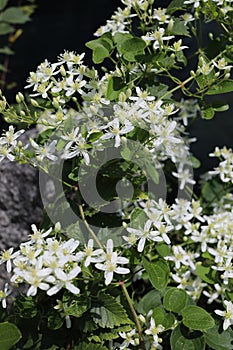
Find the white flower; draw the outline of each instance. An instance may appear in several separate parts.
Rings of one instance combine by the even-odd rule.
[[[14,248],[9,248],[9,249],[2,252],[0,259],[0,265],[6,262],[6,268],[8,273],[10,273],[12,269],[12,260],[20,254],[19,250],[13,253]]]
[[[77,91],[78,93],[82,95],[85,92],[81,89],[86,85],[86,81],[84,80],[79,76],[74,80],[74,78],[72,74],[70,77],[66,79],[66,84],[65,88],[66,92],[66,96],[68,97],[72,95]]]
[[[89,263],[95,263],[103,261],[103,253],[104,253],[102,249],[98,249],[94,250],[93,247],[94,247],[94,243],[93,239],[90,239],[84,249],[84,251],[78,252],[76,255],[78,261],[85,259],[84,266],[87,267],[91,264]]]
[[[147,220],[145,224],[143,229],[136,229],[128,227],[127,226],[127,230],[129,233],[139,237],[138,248],[137,247],[138,252],[142,252],[143,250],[147,239],[150,240],[157,242],[159,242],[163,241],[163,239],[160,235],[160,233],[157,229],[157,231],[151,229],[153,223],[151,220]]]
[[[128,349],[128,346],[131,345],[135,346],[139,345],[139,339],[135,329],[134,329],[129,332],[119,332],[119,334],[121,337],[121,338],[125,339],[123,343],[121,344],[119,350]]]
[[[223,325],[223,329],[224,331],[228,329],[229,326],[233,324],[233,305],[231,301],[224,300],[224,304],[226,307],[226,311],[216,310],[215,311],[216,314],[223,317],[224,319]]]
[[[152,335],[153,337],[153,345],[154,347],[159,345],[159,342],[161,342],[161,340],[158,335],[160,333],[164,331],[165,329],[165,327],[160,324],[156,326],[155,321],[153,318],[154,317],[151,317],[150,322],[150,327],[144,332],[148,335]]]
[[[55,270],[56,282],[54,282],[55,285],[47,291],[47,294],[50,296],[55,294],[59,292],[59,290],[63,288],[63,287],[70,291],[70,292],[74,294],[78,294],[80,293],[80,289],[78,288],[72,283],[76,276],[81,272],[81,268],[78,266],[77,266],[72,269],[72,270],[67,273],[66,273],[61,269],[59,269],[59,268]]]
[[[188,168],[187,168],[180,171],[178,168],[178,172],[172,172],[172,175],[176,177],[180,180],[179,187],[182,191],[185,188],[186,184],[192,184],[192,185],[196,183],[197,182],[193,179],[193,175]]]
[[[79,142],[79,137],[78,135],[79,131],[79,127],[75,127],[77,128],[73,128],[71,132],[66,134],[67,135],[62,135],[61,138],[66,141],[68,141],[68,142],[65,147],[65,150],[71,149],[69,148],[71,147],[73,143],[78,142]]]
[[[84,159],[85,164],[88,165],[90,161],[90,158],[87,150],[88,146],[85,139],[79,134],[76,138],[75,140],[75,144],[72,146],[71,147],[72,143],[69,143],[70,149],[68,149],[68,146],[66,146],[62,155],[60,156],[65,159],[69,159],[73,158],[77,156],[83,157]]]
[[[128,259],[124,257],[118,256],[117,252],[113,252],[113,242],[110,238],[107,242],[106,248],[106,252],[103,257],[104,257],[104,263],[99,263],[95,264],[95,267],[100,270],[104,271],[105,284],[108,285],[110,284],[113,278],[113,276],[114,272],[118,274],[127,274],[131,271],[127,268],[119,267],[118,264],[126,264],[130,261]]]
[[[114,120],[108,123],[104,129],[110,128],[109,129],[109,131],[102,136],[101,137],[100,139],[106,140],[107,139],[115,138],[115,147],[119,147],[121,143],[121,137],[119,136],[126,134],[134,129],[133,125],[128,121],[126,119],[125,124],[125,126],[121,128],[119,119],[117,118],[114,119]]]
[[[38,144],[32,139],[30,139],[30,142],[32,146],[35,150],[36,156],[37,154],[37,159],[41,162],[45,159],[43,158],[48,158],[48,159],[53,161],[57,160],[57,156],[54,155],[56,148],[57,140],[53,140],[51,143],[47,144],[45,144],[42,146]]]
[[[6,300],[6,299],[10,293],[9,289],[8,288],[8,283],[5,283],[3,290],[0,290],[0,300],[2,304],[2,307],[5,308],[7,307]]]

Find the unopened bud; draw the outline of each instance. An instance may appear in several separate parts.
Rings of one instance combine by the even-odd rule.
[[[171,18],[168,24],[168,30],[170,33],[173,29],[174,25],[174,20],[172,19]]]
[[[33,99],[30,99],[30,101],[33,107],[34,106],[35,107],[39,107],[39,105],[37,101]]]
[[[66,76],[66,71],[63,65],[60,67],[60,72],[62,76]]]
[[[22,141],[18,141],[18,142],[17,144],[19,148],[22,148],[23,146]]]
[[[224,76],[225,79],[229,79],[230,77],[230,73],[226,73]]]
[[[20,92],[16,94],[16,102],[19,104],[24,101],[24,97],[22,93]]]
[[[20,114],[23,118],[24,117],[26,116],[26,113],[22,110],[21,109]]]
[[[57,99],[55,98],[54,98],[52,103],[55,108],[58,109],[59,109],[60,105]]]
[[[209,33],[209,36],[210,40],[213,40],[213,33]]]
[[[220,72],[216,72],[215,75],[215,77],[218,77],[220,74]]]
[[[126,94],[123,92],[122,91],[119,95],[119,101],[121,102],[125,102],[127,98]]]
[[[61,231],[61,223],[59,222],[58,221],[55,225],[54,230],[57,232]]]

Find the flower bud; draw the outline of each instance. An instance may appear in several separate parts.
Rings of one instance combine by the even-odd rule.
[[[60,67],[60,72],[62,76],[66,76],[66,71],[63,65]]]
[[[20,92],[16,94],[16,102],[19,104],[24,101],[24,97],[22,93]]]
[[[172,19],[171,18],[168,24],[168,31],[171,32],[174,26],[174,20]]]
[[[33,107],[34,106],[35,107],[39,107],[39,105],[37,101],[33,99],[30,99],[30,101]]]

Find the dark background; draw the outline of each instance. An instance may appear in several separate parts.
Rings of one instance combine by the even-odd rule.
[[[30,22],[25,25],[23,35],[19,38],[14,46],[15,56],[11,57],[10,66],[11,71],[8,77],[8,81],[17,81],[17,89],[9,94],[9,98],[12,98],[11,94],[23,89],[30,71],[35,71],[37,66],[46,58],[52,62],[56,61],[57,56],[65,50],[63,49],[76,51],[77,53],[86,52],[85,63],[91,64],[91,51],[85,47],[85,42],[94,38],[93,33],[97,30],[100,25],[104,25],[116,8],[121,4],[120,0],[37,0],[38,6]],[[196,173],[199,174],[204,172],[216,163],[214,159],[207,156],[217,145],[221,146],[226,145],[233,148],[233,94],[226,94],[217,99],[223,100],[231,105],[230,110],[226,113],[217,113],[212,121],[199,120],[193,124],[190,130],[191,135],[197,137],[198,141],[192,144],[192,150],[197,157],[201,160],[202,166]],[[167,2],[165,0],[156,2],[164,7]]]

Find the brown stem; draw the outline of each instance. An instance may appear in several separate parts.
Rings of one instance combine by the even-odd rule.
[[[124,281],[119,281],[119,285],[120,285],[126,298],[131,311],[133,316],[138,333],[139,337],[140,345],[141,343],[142,350],[146,350],[145,344],[143,339],[141,326],[138,320],[138,317],[134,308],[133,304],[126,287]]]

